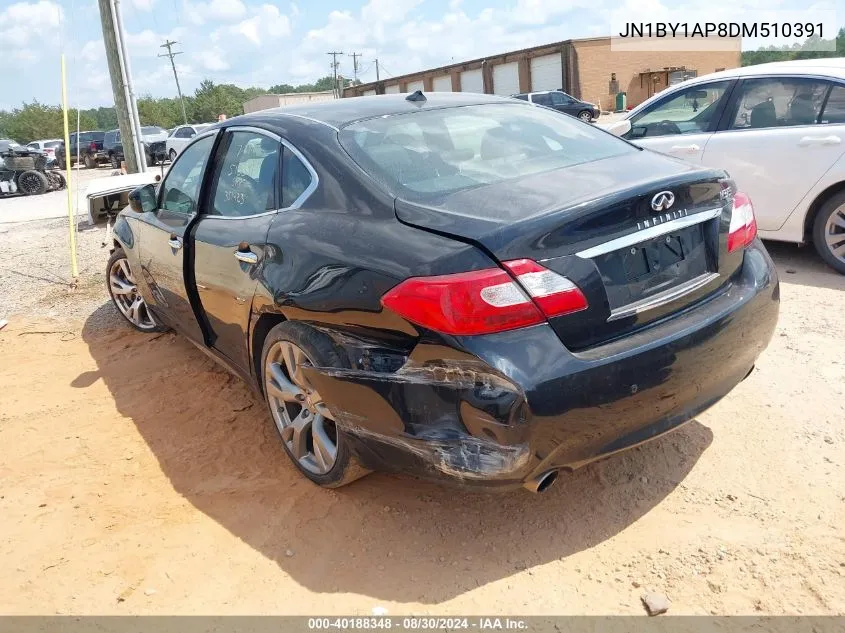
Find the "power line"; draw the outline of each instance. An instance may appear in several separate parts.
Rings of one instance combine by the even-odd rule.
[[[332,56],[332,61],[331,65],[333,73],[333,90],[335,98],[339,98],[339,94],[337,76],[337,70],[339,66],[339,62],[337,60],[337,55],[342,55],[345,53],[336,51],[333,51],[326,54]]]
[[[160,57],[169,57],[172,66],[174,77],[176,83],[177,91],[180,101],[184,124],[187,125],[188,121],[187,120],[186,111],[183,97],[182,95],[174,60],[174,57],[182,52],[172,52],[172,46],[179,43],[175,41],[166,40],[164,44],[160,46],[167,49],[167,53],[158,55]]]

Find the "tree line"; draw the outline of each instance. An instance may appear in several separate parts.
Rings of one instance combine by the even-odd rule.
[[[841,28],[834,41],[835,50],[829,51],[809,50],[813,48],[819,48],[819,44],[827,43],[829,45],[834,38],[828,39],[823,39],[816,36],[809,38],[802,44],[795,44],[791,46],[776,47],[772,46],[758,49],[753,51],[742,51],[741,56],[742,67],[766,63],[804,59],[811,59],[833,57],[845,57],[845,28]]]
[[[314,83],[294,86],[289,84],[278,84],[265,89],[255,87],[241,88],[232,84],[216,84],[210,79],[203,80],[192,96],[185,96],[185,108],[189,123],[215,122],[220,114],[231,117],[243,114],[243,104],[256,96],[269,93],[280,94],[332,90],[332,76],[325,76]],[[10,138],[24,144],[39,139],[63,137],[63,115],[60,106],[48,105],[34,101],[8,111],[0,110],[0,138]],[[157,98],[147,95],[137,99],[139,118],[142,125],[155,125],[168,129],[184,123],[181,107],[178,98]],[[76,130],[78,115],[80,130],[110,130],[118,127],[117,116],[113,106],[79,110],[73,109],[68,110],[70,130]]]

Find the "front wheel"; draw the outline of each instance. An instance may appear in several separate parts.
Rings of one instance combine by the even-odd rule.
[[[177,156],[175,149],[171,149],[169,152],[169,158],[171,163],[174,162]]]
[[[583,121],[589,123],[592,119],[592,113],[588,111],[584,110],[585,111],[581,111],[578,115],[578,118]]]
[[[303,367],[347,367],[343,354],[326,334],[302,323],[284,322],[274,327],[268,334],[263,346],[262,361],[263,390],[271,415],[285,451],[301,473],[314,483],[327,488],[336,488],[352,482],[368,473],[350,452],[348,438],[333,420],[332,415],[322,397],[304,374]]]
[[[149,310],[138,288],[125,253],[122,248],[117,248],[112,254],[107,263],[107,286],[111,298],[121,315],[136,329],[143,332],[149,332],[166,331],[166,329],[158,324]]]
[[[823,205],[815,219],[813,231],[813,243],[820,257],[830,266],[840,273],[845,274],[845,192],[834,196]]]
[[[45,193],[48,190],[49,184],[47,176],[42,172],[34,170],[29,170],[21,173],[18,177],[17,185],[19,190],[26,195],[37,195]]]

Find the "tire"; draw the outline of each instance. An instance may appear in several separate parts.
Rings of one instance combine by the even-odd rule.
[[[120,314],[133,328],[145,333],[166,331],[169,329],[160,325],[148,310],[146,304],[138,291],[125,253],[122,248],[117,248],[109,258],[106,268],[106,283],[110,298]],[[135,288],[134,293],[130,295],[118,292],[128,284]],[[136,299],[139,303],[134,312],[126,309],[129,304],[135,305]],[[119,269],[118,280],[113,279],[114,268]],[[131,318],[134,313],[136,318]],[[123,261],[123,266],[119,263]]]
[[[845,274],[845,192],[841,192],[828,200],[820,209],[814,221],[812,237],[815,248],[822,259],[831,267],[841,274]]]
[[[315,484],[327,488],[337,488],[348,484],[369,473],[350,452],[348,436],[334,423],[321,399],[315,403],[316,390],[311,389],[301,372],[295,372],[292,378],[283,359],[282,350],[294,348],[303,353],[304,358],[300,357],[297,367],[307,363],[318,366],[344,368],[349,366],[345,356],[327,335],[307,325],[296,322],[282,322],[269,331],[263,346],[261,364],[262,387],[267,405],[284,450],[301,473]],[[330,467],[318,463],[316,456],[319,452],[314,448],[318,416],[322,420],[320,427],[322,435],[334,435],[335,457]],[[290,386],[300,390],[301,399],[297,402],[283,402],[273,396],[274,391],[279,392],[280,382],[275,382],[273,366],[279,371],[280,364],[285,366],[283,376]],[[307,424],[308,431],[291,438],[286,433],[297,427],[296,420],[309,418],[314,423],[300,423],[299,428]],[[304,449],[298,457],[292,448],[298,442]],[[297,406],[301,413],[293,418]],[[286,413],[280,413],[281,407],[286,407]]]
[[[49,182],[47,176],[42,172],[34,170],[23,171],[18,177],[17,182],[18,190],[25,195],[37,195],[45,193],[49,187]]]
[[[110,155],[110,159],[111,167],[114,169],[120,169],[120,161],[117,157],[115,153]]]
[[[145,154],[146,166],[155,166],[156,162],[156,161],[155,157],[151,154],[147,152]]]
[[[51,170],[46,172],[45,172],[49,185],[49,191],[55,191],[59,190],[64,189],[66,185],[66,181],[63,175],[57,170]]]
[[[66,166],[65,161],[64,154],[63,152],[60,154],[57,153],[56,161],[56,165],[58,169],[62,170],[66,170]]]
[[[578,117],[581,120],[588,123],[591,122],[592,118],[592,113],[586,110],[579,112]]]
[[[175,149],[171,149],[169,152],[169,159],[172,164],[175,160],[177,156]]]
[[[83,158],[84,165],[88,169],[94,169],[98,166],[96,161],[89,154],[85,154]]]

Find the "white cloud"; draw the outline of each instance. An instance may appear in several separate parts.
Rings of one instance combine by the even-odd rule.
[[[105,48],[102,40],[90,40],[83,45],[79,52],[79,59],[84,62],[94,62],[105,59]]]
[[[155,4],[155,0],[129,0],[130,4],[136,9],[143,11],[148,11],[152,10]]]
[[[20,2],[9,5],[0,14],[0,51],[7,51],[11,54],[35,40],[41,42],[54,39],[59,31],[64,15],[63,10],[60,5],[48,0],[41,0],[37,2]]]
[[[213,49],[202,51],[195,55],[194,58],[205,70],[216,72],[228,70],[231,66],[222,49],[216,47]]]

